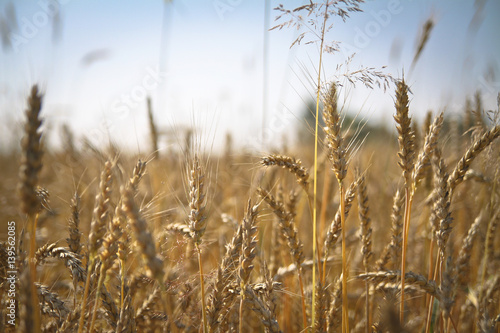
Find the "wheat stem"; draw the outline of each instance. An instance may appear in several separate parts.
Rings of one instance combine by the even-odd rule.
[[[349,331],[348,303],[347,292],[347,281],[348,277],[347,262],[346,244],[345,229],[345,190],[343,184],[339,182],[340,192],[341,227],[342,231],[342,298],[343,326],[343,332],[348,333]]]
[[[311,327],[315,327],[316,285],[316,266],[318,263],[316,262],[317,240],[317,190],[318,158],[318,147],[319,109],[321,85],[321,75],[324,41],[326,26],[328,15],[328,8],[329,2],[326,0],[324,19],[322,27],[320,47],[319,53],[318,76],[316,94],[315,122],[314,167],[313,201],[313,250],[312,285],[312,294]]]
[[[404,318],[404,294],[405,280],[404,278],[406,270],[406,258],[408,241],[410,218],[411,208],[412,204],[412,200],[409,188],[405,188],[405,211],[404,215],[403,238],[402,250],[401,269],[401,282],[400,315],[400,322],[403,326]]]
[[[31,281],[30,280],[31,296],[31,300],[33,308],[34,314],[34,326],[35,332],[40,332],[41,324],[41,319],[40,314],[39,303],[37,295],[37,289],[35,284],[36,280],[36,262],[35,258],[36,246],[36,227],[38,219],[38,214],[35,214],[35,216],[29,216],[30,233],[31,235],[30,244],[29,261],[29,265],[31,273],[30,275]]]
[[[206,314],[205,294],[204,277],[202,259],[201,254],[202,256],[201,248],[200,250],[199,244],[196,243],[195,245],[197,253],[198,253],[199,271],[200,282],[201,294],[202,309],[203,325],[203,332],[208,333],[207,319]]]
[[[304,286],[303,279],[303,275],[302,270],[299,266],[298,270],[298,274],[300,287],[301,291],[302,311],[303,323],[304,329],[307,329],[308,325],[307,324],[307,317],[305,299]]]

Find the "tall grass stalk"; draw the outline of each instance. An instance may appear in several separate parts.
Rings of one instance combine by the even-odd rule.
[[[317,246],[317,185],[318,163],[318,148],[319,110],[321,87],[321,76],[325,30],[328,17],[328,1],[325,2],[325,11],[321,34],[320,37],[320,42],[318,70],[318,77],[316,91],[315,125],[314,154],[314,167],[313,176],[314,180],[313,185],[313,238],[312,242],[313,250],[312,285],[312,296],[311,327],[315,327],[316,285],[316,270],[317,260],[316,251],[318,251]]]

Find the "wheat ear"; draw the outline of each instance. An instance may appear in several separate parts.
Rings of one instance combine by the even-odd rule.
[[[112,166],[111,162],[107,161],[104,166],[104,169],[101,173],[99,188],[99,192],[96,196],[96,201],[91,224],[88,246],[89,255],[87,267],[87,277],[81,307],[81,315],[78,329],[78,333],[82,333],[83,332],[86,304],[89,293],[90,285],[90,277],[94,266],[97,253],[102,243],[102,237],[104,236],[106,223],[109,217],[109,212],[112,178]]]
[[[272,154],[262,158],[261,163],[265,166],[278,166],[286,169],[296,176],[296,178],[299,185],[303,187],[306,193],[308,193],[309,179],[309,175],[306,169],[302,166],[301,161],[292,157],[282,155]]]
[[[201,294],[203,325],[203,332],[208,333],[208,328],[206,312],[204,281],[202,259],[202,252],[200,246],[203,234],[205,233],[207,222],[205,212],[206,204],[205,181],[205,175],[198,156],[196,153],[193,158],[192,165],[189,174],[189,185],[190,191],[189,195],[190,201],[189,226],[191,230],[193,241],[198,255],[199,271]]]
[[[240,295],[239,320],[239,332],[243,332],[243,305],[245,298],[245,290],[250,278],[250,274],[254,267],[252,263],[256,255],[256,248],[257,242],[256,238],[257,230],[256,226],[257,206],[252,206],[250,199],[247,205],[247,212],[242,225],[242,249],[240,257],[240,266],[238,272],[240,283],[240,288],[241,290]]]
[[[411,183],[412,172],[414,168],[414,135],[411,126],[411,119],[409,115],[409,110],[408,87],[403,79],[397,83],[395,107],[397,112],[394,118],[397,124],[399,148],[400,148],[398,155],[400,160],[399,164],[402,169],[405,182],[405,209],[403,229],[403,233],[401,267],[401,276],[404,277],[406,268],[406,254],[410,221],[412,199],[411,195],[413,191],[411,188]],[[405,279],[401,278],[400,317],[400,321],[403,325],[404,317],[404,290]]]
[[[154,118],[152,106],[152,102],[150,97],[148,97],[147,100],[147,106],[148,118],[150,130],[150,136],[154,159],[158,159],[159,157],[158,140],[158,133]]]
[[[363,258],[363,264],[366,274],[370,269],[370,260],[373,255],[372,250],[372,234],[371,221],[369,214],[368,197],[365,177],[364,175],[360,177],[360,183],[358,187],[358,208],[360,224],[360,239],[362,244],[361,251]],[[365,332],[368,333],[370,328],[370,309],[369,286],[367,282],[365,285],[365,310],[366,314],[365,327]]]
[[[22,212],[28,216],[28,229],[30,236],[29,266],[30,272],[29,276],[30,280],[30,294],[32,299],[33,313],[33,326],[34,332],[40,332],[41,326],[40,310],[39,309],[35,284],[36,279],[36,271],[34,258],[36,249],[36,228],[40,206],[40,199],[37,193],[40,172],[42,167],[42,159],[43,153],[40,128],[42,121],[40,118],[40,114],[42,103],[42,97],[36,85],[34,85],[28,98],[28,107],[26,111],[25,135],[21,143],[22,151],[23,152],[21,161],[19,189],[21,208]]]
[[[279,220],[281,231],[285,237],[293,258],[296,264],[301,291],[302,301],[302,312],[304,329],[307,325],[307,314],[306,310],[303,277],[301,265],[304,260],[303,245],[298,236],[298,232],[294,222],[293,214],[284,210],[283,203],[277,201],[273,195],[264,189],[259,187],[257,190],[258,195],[269,205]],[[313,270],[314,268],[314,258],[313,260]]]
[[[476,157],[497,138],[500,136],[500,125],[496,125],[496,126],[492,128],[475,141],[459,161],[448,180],[450,189],[451,192],[462,182],[467,171]]]
[[[341,121],[340,114],[338,110],[337,100],[338,100],[336,83],[332,82],[329,90],[325,97],[323,115],[325,126],[326,140],[328,148],[328,156],[332,164],[333,171],[334,171],[339,185],[340,199],[340,211],[341,231],[343,240],[342,243],[342,254],[343,300],[342,305],[343,313],[342,328],[343,332],[349,332],[347,288],[348,273],[347,266],[347,257],[345,241],[346,220],[345,211],[345,194],[344,180],[347,174],[348,158],[347,149],[344,142],[344,139],[341,133]]]

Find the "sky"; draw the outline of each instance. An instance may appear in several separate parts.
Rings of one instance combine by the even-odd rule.
[[[85,0],[0,0],[0,29],[2,40],[0,55],[0,137],[2,150],[17,142],[30,85],[38,84],[45,93],[42,113],[50,142],[58,146],[60,126],[67,123],[79,137],[85,136],[97,144],[113,141],[139,152],[149,149],[146,98],[151,97],[155,120],[162,134],[161,150],[182,143],[184,130],[194,127],[205,147],[222,147],[227,132],[231,133],[237,146],[256,149],[277,145],[284,136],[293,143],[295,130],[302,122],[307,102],[313,98],[319,58],[319,45],[304,43],[315,38],[308,34],[300,45],[290,46],[299,34],[307,30],[290,28],[265,30],[277,24],[274,19],[279,13],[272,9],[283,3],[284,7],[292,9],[310,1],[238,0],[148,0]],[[362,84],[350,85],[340,74],[365,67],[380,70],[397,78],[404,76],[412,91],[410,110],[418,121],[428,111],[461,112],[466,98],[478,90],[482,91],[485,108],[496,109],[500,82],[500,19],[500,1],[430,0],[398,0],[380,1],[368,0],[361,7],[364,12],[352,14],[344,23],[339,17],[331,17],[332,28],[326,35],[326,41],[340,41],[340,53],[324,55],[324,65],[321,72],[323,83],[338,79],[343,84],[341,98],[345,109],[371,121],[392,125],[394,89],[366,89]],[[435,23],[429,39],[416,65],[412,65],[418,39],[428,18]],[[270,19],[266,26],[265,17],[266,5]],[[355,53],[347,69],[344,62]]]

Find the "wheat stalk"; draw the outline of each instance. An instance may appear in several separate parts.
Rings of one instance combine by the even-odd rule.
[[[293,218],[293,214],[285,211],[282,203],[277,201],[272,194],[260,187],[257,190],[257,194],[269,205],[277,217],[278,217],[281,230],[287,241],[291,253],[296,265],[299,279],[302,299],[302,309],[303,323],[304,327],[307,327],[307,319],[302,271],[301,265],[304,261],[303,246],[302,242],[298,237],[298,233]],[[313,272],[315,267],[313,262]]]
[[[41,326],[40,312],[36,298],[36,289],[34,284],[37,279],[35,266],[36,234],[38,215],[41,205],[40,199],[37,190],[40,172],[42,168],[42,159],[43,153],[40,128],[42,121],[40,118],[40,114],[42,103],[42,96],[39,91],[37,85],[34,85],[28,98],[28,107],[26,111],[25,135],[21,143],[22,151],[21,167],[19,171],[20,181],[18,187],[22,212],[27,215],[30,236],[29,267],[31,273],[29,274],[32,303],[33,309],[33,328],[34,332],[40,332]]]
[[[365,273],[368,273],[370,269],[370,260],[373,255],[372,250],[372,235],[371,220],[369,216],[368,197],[364,174],[360,178],[358,189],[358,208],[360,224],[360,240],[362,245],[361,250],[363,258],[363,265],[365,269]],[[366,314],[365,323],[365,332],[368,333],[370,325],[370,310],[369,287],[368,283],[366,283],[365,288],[366,295],[365,300],[365,310]]]
[[[403,229],[402,254],[401,263],[401,276],[404,277],[406,269],[406,256],[411,210],[412,198],[411,179],[414,168],[414,135],[411,126],[411,119],[409,115],[409,110],[408,87],[403,79],[397,83],[395,109],[396,107],[396,114],[394,118],[397,124],[398,138],[399,146],[400,150],[398,154],[400,160],[399,164],[402,169],[405,182],[405,209]],[[404,317],[404,287],[405,279],[401,278],[400,320],[403,325]]]
[[[247,212],[242,224],[242,248],[239,262],[240,262],[238,273],[241,291],[240,297],[239,318],[239,332],[243,332],[243,305],[245,298],[245,288],[249,281],[253,266],[252,262],[256,255],[256,247],[257,243],[256,239],[257,227],[256,229],[257,206],[252,206],[250,199],[247,205]]]
[[[191,230],[192,238],[198,254],[199,272],[201,292],[203,327],[204,332],[208,333],[208,326],[206,314],[205,293],[202,259],[202,253],[199,246],[201,243],[203,234],[205,233],[207,222],[205,213],[206,201],[206,196],[204,184],[205,175],[202,169],[198,156],[195,154],[193,158],[192,165],[189,175],[189,185],[190,191],[189,195],[190,199],[189,227]]]
[[[90,285],[90,279],[89,277],[92,273],[94,266],[97,253],[102,243],[102,238],[105,233],[105,227],[109,217],[112,178],[112,162],[106,161],[101,175],[98,194],[96,195],[95,206],[91,223],[88,245],[88,249],[89,255],[87,267],[87,277],[81,307],[81,313],[85,315],[86,304],[89,293]],[[81,314],[79,324],[78,333],[83,333],[84,320],[85,316]]]

